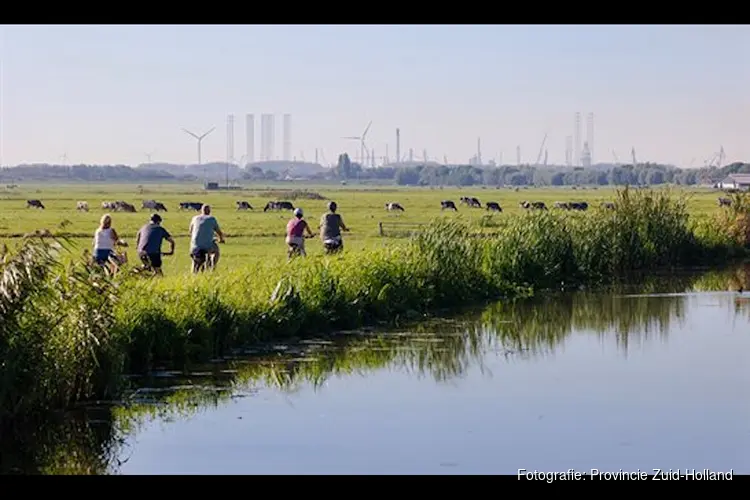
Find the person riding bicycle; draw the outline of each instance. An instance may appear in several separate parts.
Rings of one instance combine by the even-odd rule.
[[[301,256],[306,256],[304,237],[303,235],[305,231],[311,238],[313,234],[308,224],[304,219],[303,209],[297,207],[294,211],[294,217],[287,223],[287,231],[286,242],[289,248],[289,255],[290,259],[294,252],[298,252]]]
[[[214,237],[215,233],[218,237],[218,243],[224,243],[225,237],[216,219],[211,213],[211,206],[203,204],[201,208],[201,214],[195,216],[191,219],[189,230],[191,237],[191,244],[190,253],[192,261],[192,272],[197,273],[205,270],[207,265],[210,270],[214,270],[219,259],[219,247]]]
[[[336,213],[337,205],[335,201],[329,201],[328,206],[329,212],[322,215],[320,223],[321,238],[326,249],[337,250],[343,250],[343,242],[340,230],[349,231],[344,223],[340,214]]]
[[[173,255],[175,247],[175,243],[169,232],[161,226],[162,218],[159,214],[153,214],[150,219],[150,222],[141,227],[137,234],[136,241],[137,252],[145,268],[153,270],[157,274],[162,275],[162,254],[161,249],[162,241],[165,240],[170,243],[170,250],[163,255]]]

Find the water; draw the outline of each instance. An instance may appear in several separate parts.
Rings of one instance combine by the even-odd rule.
[[[399,331],[343,334],[320,342],[279,346],[264,355],[194,369],[186,376],[167,372],[138,383],[143,386],[123,405],[100,407],[55,423],[32,444],[26,442],[23,457],[14,459],[17,471],[141,474],[516,474],[518,469],[554,471],[689,469],[750,473],[750,369],[746,363],[750,349],[750,293],[696,291],[700,289],[731,288],[731,279],[747,280],[747,268],[721,275],[676,277],[606,292],[557,295],[518,304],[500,304],[453,319],[434,321]]]

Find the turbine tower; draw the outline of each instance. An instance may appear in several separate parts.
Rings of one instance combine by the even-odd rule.
[[[291,160],[291,114],[283,114],[283,160],[287,161]]]
[[[230,113],[227,117],[227,136],[226,141],[227,153],[226,162],[231,164],[234,160],[234,115]]]
[[[365,165],[365,150],[366,152],[365,139],[367,134],[371,126],[372,121],[370,121],[361,136],[354,136],[344,137],[344,139],[357,140],[360,142],[360,159],[359,163],[364,169]]]
[[[590,164],[594,165],[594,115],[591,111],[587,116],[587,137],[586,141],[588,148],[588,157]]]
[[[209,130],[200,136],[184,128],[182,130],[197,140],[197,147],[198,165],[202,164],[201,163],[201,148],[202,140],[212,132],[216,128],[214,127]]]
[[[576,111],[575,122],[575,128],[573,131],[573,138],[575,150],[575,154],[573,157],[573,164],[577,167],[581,165],[581,113]]]

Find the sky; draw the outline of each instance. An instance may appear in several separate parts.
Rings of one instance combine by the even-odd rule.
[[[477,138],[481,138],[482,160],[516,164],[516,146],[520,146],[523,163],[535,163],[545,136],[550,163],[564,164],[566,136],[573,136],[574,112],[582,115],[581,139],[586,139],[586,114],[594,113],[593,161],[630,161],[633,146],[638,160],[700,167],[723,146],[727,162],[750,160],[750,26],[475,25],[415,26],[152,25],[0,26],[0,31],[0,163],[137,164],[147,161],[197,163],[196,141],[181,128],[200,134],[216,126],[202,143],[202,162],[227,160],[227,114],[234,114],[234,158],[239,161],[246,153],[245,114],[255,113],[255,160],[260,158],[260,113],[275,113],[275,156],[282,156],[282,114],[291,113],[291,153],[299,160],[314,161],[316,147],[321,161],[334,162],[342,151],[359,158],[359,142],[342,138],[359,135],[372,120],[366,143],[378,157],[395,155],[395,129],[400,127],[402,156],[412,147],[418,160],[426,149],[428,159],[467,162],[477,151]]]

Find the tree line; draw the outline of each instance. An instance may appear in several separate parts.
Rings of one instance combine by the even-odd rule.
[[[475,185],[500,186],[647,185],[671,184],[686,185],[715,184],[734,173],[750,173],[750,163],[736,162],[722,167],[684,168],[647,162],[634,165],[601,164],[588,167],[537,166],[529,165],[512,166],[508,165],[483,167],[463,165],[414,164],[402,166],[386,166],[374,168],[363,168],[344,154],[340,155],[336,166],[305,178],[315,181],[356,181],[374,183],[393,183],[406,186],[471,186]],[[226,165],[217,163],[202,167],[205,177],[193,172],[183,173],[157,168],[135,168],[124,165],[76,165],[72,166],[43,164],[0,168],[0,182],[7,185],[19,182],[80,182],[87,181],[132,183],[161,182],[177,182],[224,181]],[[234,180],[256,181],[272,181],[285,178],[277,171],[263,169],[257,166],[241,169],[233,164],[230,177]]]

